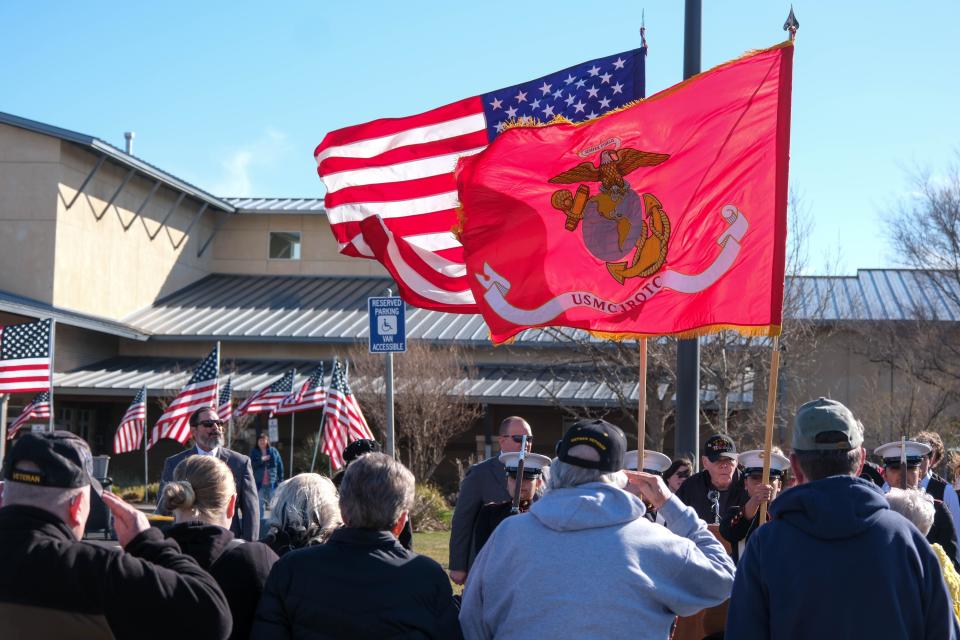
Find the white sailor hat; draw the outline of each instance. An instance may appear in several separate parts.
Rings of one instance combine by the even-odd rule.
[[[643,471],[647,473],[661,474],[671,465],[671,459],[667,456],[656,451],[644,450],[644,458]],[[624,458],[624,469],[636,471],[638,467],[637,463],[638,455],[638,450],[633,450],[625,453]]]
[[[761,449],[742,452],[738,457],[738,463],[744,467],[744,475],[749,476],[749,475],[762,474],[764,463],[765,451]],[[783,472],[789,467],[789,459],[782,455],[772,452],[771,454],[770,473],[771,477],[777,477],[782,476]]]
[[[540,477],[543,472],[543,468],[551,465],[551,460],[548,456],[532,453],[527,453],[524,459],[524,469],[523,474],[525,478],[533,478]],[[500,453],[499,459],[505,466],[508,474],[516,474],[518,463],[520,456],[520,452]]]
[[[907,466],[918,466],[923,456],[928,454],[932,451],[931,447],[923,443],[908,440],[903,443],[905,449]],[[899,464],[901,460],[901,440],[887,443],[875,448],[874,453],[882,458],[885,465],[895,464]]]

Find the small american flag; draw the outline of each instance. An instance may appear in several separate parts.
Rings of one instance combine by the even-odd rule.
[[[166,410],[152,429],[149,447],[153,446],[162,438],[174,439],[183,444],[190,438],[189,417],[196,410],[205,406],[214,406],[217,399],[217,384],[219,376],[219,343],[200,364],[194,372],[188,383],[168,406]]]
[[[36,395],[29,404],[24,407],[20,415],[13,424],[9,427],[7,438],[12,439],[16,434],[20,427],[31,422],[36,422],[42,419],[49,420],[51,413],[50,395],[49,391],[44,391]]]
[[[146,419],[146,398],[147,390],[145,385],[138,393],[124,415],[116,432],[113,445],[115,454],[135,451],[141,448]]]
[[[276,410],[276,414],[288,414],[318,408],[324,408],[326,399],[326,391],[323,385],[324,371],[322,362],[297,391],[290,394],[279,406]]]
[[[232,377],[230,377],[220,391],[217,409],[217,413],[222,421],[227,422],[232,418],[233,411],[232,394]]]
[[[459,158],[481,152],[512,121],[532,118],[546,122],[559,115],[575,122],[586,121],[644,96],[646,47],[586,62],[525,83],[473,97],[406,118],[386,118],[329,132],[314,152],[319,175],[326,188],[326,212],[341,254],[379,260],[393,276],[405,301],[419,307],[456,313],[480,313],[468,284],[463,248],[450,230],[457,224],[457,187],[453,172]]]
[[[344,369],[339,360],[334,360],[332,376],[324,410],[325,424],[322,450],[330,457],[333,468],[338,469],[344,465],[342,454],[343,450],[351,441],[359,439],[373,439],[373,435],[349,386]]]
[[[51,349],[50,341],[52,320],[48,319],[36,322],[0,327],[0,393],[24,393],[45,391],[50,389]]]
[[[291,368],[285,375],[268,386],[246,399],[236,410],[238,415],[265,412],[272,414],[286,397],[291,393],[296,370]]]

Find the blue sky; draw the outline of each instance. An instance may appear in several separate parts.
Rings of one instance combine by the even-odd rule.
[[[0,9],[0,110],[97,136],[122,147],[124,130],[136,131],[135,154],[220,196],[322,196],[311,153],[327,131],[385,116],[406,116],[465,97],[530,79],[582,61],[638,46],[641,11],[645,9],[649,54],[647,62],[647,95],[680,81],[682,72],[683,2],[679,0],[603,4],[554,0],[542,11],[508,3],[289,2],[68,2],[7,0]],[[881,224],[881,215],[912,193],[910,172],[918,168],[942,175],[960,150],[955,29],[960,20],[960,1],[936,0],[910,5],[892,0],[830,2],[797,0],[794,4],[801,25],[795,55],[790,183],[814,222],[809,272],[822,272],[835,252],[842,270],[899,265],[895,244]],[[789,3],[755,0],[708,2],[703,9],[703,69],[782,40]]]

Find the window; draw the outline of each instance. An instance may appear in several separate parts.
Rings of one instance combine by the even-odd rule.
[[[301,236],[300,232],[270,232],[269,237],[269,259],[300,260],[300,250]]]

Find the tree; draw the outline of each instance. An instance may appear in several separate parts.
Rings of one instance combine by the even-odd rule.
[[[471,363],[462,349],[456,346],[433,347],[419,341],[409,340],[407,352],[394,356],[395,424],[398,456],[421,482],[428,480],[443,460],[446,447],[451,439],[469,429],[481,414],[480,407],[467,398],[465,381],[471,378]],[[384,357],[379,354],[370,354],[365,347],[358,346],[350,352],[352,387],[371,426],[385,434],[385,402]]]

